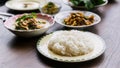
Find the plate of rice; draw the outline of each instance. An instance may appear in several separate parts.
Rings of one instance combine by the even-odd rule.
[[[41,39],[39,41],[38,39],[37,45],[37,49],[40,53],[46,57],[51,59],[54,60],[62,62],[82,62],[94,59],[101,55],[102,54],[103,54],[106,48],[105,43],[103,39],[97,35],[90,32],[86,32],[75,30],[72,30],[68,31],[57,31],[51,34],[47,35]]]

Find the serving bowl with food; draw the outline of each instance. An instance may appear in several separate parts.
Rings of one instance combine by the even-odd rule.
[[[97,35],[90,32],[85,32],[76,30],[73,30],[69,31],[58,31],[48,35],[39,40],[37,44],[37,48],[40,53],[45,56],[49,58],[57,61],[66,62],[81,62],[90,60],[95,58],[99,56],[104,52],[106,47],[105,44],[104,40],[100,37]]]
[[[92,8],[103,6],[107,4],[108,2],[108,0],[63,0],[64,3],[74,8],[88,9],[94,9]]]
[[[82,28],[92,26],[99,23],[101,20],[100,16],[92,12],[86,11],[77,11],[73,10],[75,11],[67,11],[61,12],[55,15],[55,21],[61,25],[72,28]]]
[[[54,2],[50,1],[47,1],[49,2],[45,2],[44,4],[41,4],[39,10],[40,8],[41,13],[52,15],[54,15],[59,12],[61,8],[61,4],[59,3]]]
[[[33,13],[29,14],[27,13],[25,14],[19,14],[11,17],[4,22],[4,26],[9,30],[15,34],[19,36],[26,37],[31,37],[40,35],[47,31],[54,23],[53,17],[50,16],[45,14],[37,13]]]

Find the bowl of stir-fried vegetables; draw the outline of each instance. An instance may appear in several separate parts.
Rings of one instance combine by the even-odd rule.
[[[13,16],[8,19],[4,22],[4,26],[9,30],[15,34],[15,35],[23,37],[31,37],[40,35],[47,31],[54,23],[53,17],[45,14],[37,13],[26,14],[28,13],[24,14],[21,14]]]
[[[84,28],[92,26],[97,24],[100,23],[101,19],[101,17],[95,13],[88,11],[80,11],[75,10],[71,11],[67,11],[61,12],[55,15],[54,19],[56,22],[57,23],[63,26],[71,28]]]
[[[74,8],[88,9],[88,10],[98,7],[106,5],[108,2],[108,0],[63,0],[64,3]]]

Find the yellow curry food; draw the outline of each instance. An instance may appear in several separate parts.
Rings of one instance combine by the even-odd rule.
[[[50,14],[55,14],[59,11],[59,7],[55,4],[52,2],[48,2],[46,5],[41,8],[41,10],[43,13]]]

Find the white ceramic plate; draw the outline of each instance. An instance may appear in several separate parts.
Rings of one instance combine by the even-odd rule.
[[[70,2],[68,1],[70,0],[63,0],[63,2],[67,5],[72,6],[70,7],[82,8],[86,8],[83,6],[75,6]],[[94,6],[97,7],[103,6],[106,5],[108,2],[108,0],[104,0],[105,2],[105,3],[98,5]]]
[[[14,10],[25,11],[31,10],[35,10],[39,8],[39,3],[36,1],[22,1],[24,0],[19,1],[11,0],[12,1],[7,1],[5,5],[7,7]]]
[[[96,24],[100,23],[101,19],[100,16],[92,12],[86,11],[78,11],[72,10],[74,11],[67,11],[61,12],[55,15],[55,16],[54,20],[61,25],[68,27],[75,28],[81,28],[95,25]],[[70,13],[74,13],[72,12],[81,12],[86,16],[94,15],[94,22],[92,24],[88,25],[77,26],[65,25],[64,23],[64,19],[70,15]]]
[[[96,40],[95,44],[97,45],[94,46],[94,50],[91,52],[87,54],[82,56],[72,57],[60,56],[55,54],[48,49],[48,47],[47,43],[53,34],[50,34],[44,37],[37,42],[37,48],[40,53],[46,57],[51,59],[54,60],[62,62],[82,62],[86,61],[91,60],[101,55],[102,53],[103,55],[103,51],[104,52],[106,48],[105,43],[103,39],[97,35],[89,32],[83,32],[85,33],[89,36],[91,36],[91,39],[95,39]]]

